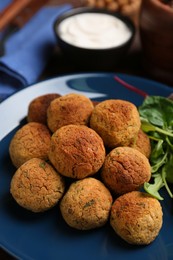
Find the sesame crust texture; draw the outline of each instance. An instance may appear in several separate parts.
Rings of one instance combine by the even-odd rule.
[[[139,115],[138,111],[136,107],[133,103],[123,100],[113,99],[109,99],[111,100],[106,100],[101,102],[95,106],[90,119],[90,127],[96,131],[102,138],[104,142],[105,146],[112,148],[119,146],[128,146],[134,144],[136,140],[141,124]]]
[[[110,216],[110,223],[115,232],[123,239],[127,242],[131,244],[140,245],[146,245],[151,243],[158,235],[162,226],[163,218],[163,214],[161,205],[158,200],[143,192],[133,191],[134,192],[127,193],[121,196],[115,200],[112,206]]]
[[[43,160],[37,158],[33,158],[22,165],[17,170],[13,176],[11,182],[11,186],[10,191],[13,197],[18,204],[24,208],[34,212],[42,212],[47,210],[55,206],[63,195],[65,189],[65,185],[63,177],[56,172],[52,166],[47,163]]]
[[[84,125],[88,125],[90,116],[94,107],[93,104],[89,98],[83,95],[79,94],[71,93],[72,94],[67,94],[52,101],[47,111],[47,122],[48,126],[52,132],[54,132],[61,127],[69,124]]]
[[[119,195],[135,190],[139,190],[145,182],[149,181],[151,177],[151,168],[148,160],[145,155],[133,148],[129,147],[117,147],[112,150],[106,157],[101,171],[101,177],[105,185],[115,194]]]
[[[39,158],[45,160],[49,159],[48,158],[48,153],[51,139],[51,135],[49,129],[43,124],[36,122],[30,122],[25,125],[18,130],[17,131],[13,137],[10,143],[9,150],[10,157],[14,166],[17,168],[19,167],[28,160],[32,158]]]
[[[63,217],[67,224],[72,227],[76,229],[83,230],[88,230],[101,227],[107,223],[112,203],[112,197],[108,189],[104,185],[103,183],[96,179],[91,177],[79,180],[71,184],[71,185],[66,193],[63,197],[60,203],[60,209]]]
[[[81,179],[92,175],[98,172],[104,162],[105,156],[105,148],[102,140],[100,136],[93,130],[86,126],[78,125],[70,125],[59,128],[52,136],[49,154],[49,159],[58,172],[64,176],[73,178],[77,179]]]

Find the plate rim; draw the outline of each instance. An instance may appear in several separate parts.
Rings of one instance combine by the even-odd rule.
[[[17,123],[15,117],[11,119],[14,120],[13,127],[10,127],[12,123],[9,121],[6,122],[6,118],[9,116],[4,114],[8,111],[8,107],[17,99],[18,99],[28,92],[32,92],[32,89],[35,88],[35,89],[45,85],[46,84],[54,84],[54,83],[62,80],[63,81],[70,79],[76,78],[80,78],[85,77],[83,78],[96,77],[102,77],[106,76],[110,77],[114,77],[115,75],[119,77],[127,77],[130,79],[138,80],[147,82],[145,83],[148,84],[153,84],[166,89],[170,92],[172,88],[165,84],[146,78],[134,75],[124,74],[126,73],[106,72],[86,72],[82,73],[76,73],[60,75],[56,77],[54,77],[37,82],[26,87],[22,89],[17,90],[16,92],[11,95],[6,99],[0,103],[0,122],[4,122],[9,125],[9,131],[7,133],[6,127],[2,126],[1,125],[0,137],[0,141],[13,129],[19,125],[20,120],[19,118]],[[15,110],[14,109],[13,112],[13,116],[15,112]],[[140,89],[139,85],[136,87]],[[76,92],[80,92],[78,91],[73,91]]]

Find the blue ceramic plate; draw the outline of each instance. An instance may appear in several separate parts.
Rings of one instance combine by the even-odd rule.
[[[117,75],[123,80],[139,89],[142,93],[138,93],[127,88],[115,81],[114,74],[100,73],[91,74],[87,73],[60,77],[39,83],[29,87],[15,94],[0,104],[0,137],[1,141],[0,146],[0,246],[15,257],[22,259],[48,260],[60,259],[91,260],[132,259],[173,260],[173,234],[172,230],[173,224],[172,200],[164,193],[165,199],[162,203],[164,215],[163,222],[163,226],[159,235],[153,243],[147,246],[132,246],[127,244],[116,235],[108,224],[100,229],[89,231],[77,231],[67,226],[63,220],[59,211],[58,205],[51,210],[44,213],[32,213],[18,206],[13,200],[9,192],[10,180],[15,171],[10,161],[8,151],[9,143],[14,133],[26,116],[29,102],[34,98],[42,94],[56,92],[62,94],[78,92],[96,100],[101,100],[115,98],[128,100],[136,104],[137,106],[141,104],[144,98],[143,93],[144,92],[150,95],[156,95],[167,96],[171,94],[172,89],[162,84],[144,79],[121,74]]]

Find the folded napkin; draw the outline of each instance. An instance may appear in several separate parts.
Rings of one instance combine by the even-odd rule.
[[[47,62],[53,52],[56,41],[53,29],[53,24],[56,18],[61,14],[71,8],[71,5],[65,4],[67,5],[55,6],[46,6],[40,9],[22,29],[15,33],[10,37],[6,43],[6,53],[4,57],[0,57],[0,101],[1,101],[16,91],[29,85],[37,82],[41,73],[44,69]]]

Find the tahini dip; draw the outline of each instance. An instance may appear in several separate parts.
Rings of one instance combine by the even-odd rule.
[[[102,49],[115,47],[121,45],[127,41],[131,37],[132,33],[125,23],[119,19],[113,16],[108,14],[98,13],[82,13],[70,17],[63,20],[59,25],[58,31],[62,40],[75,46],[92,49]]]

